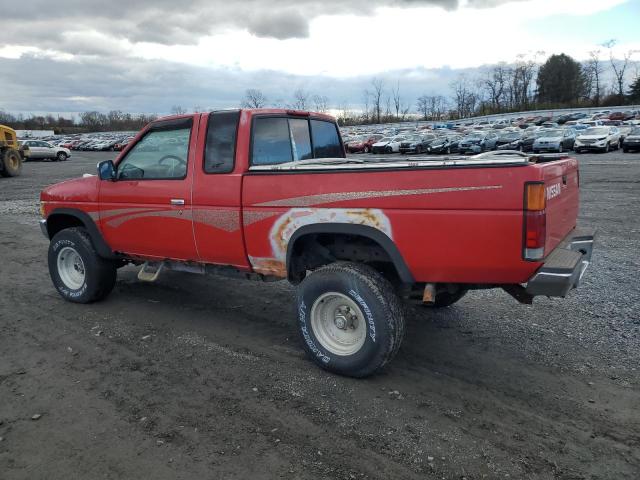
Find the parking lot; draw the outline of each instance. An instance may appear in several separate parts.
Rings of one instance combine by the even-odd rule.
[[[635,282],[640,268],[640,154],[609,153],[581,155],[581,224],[598,228],[596,251],[583,285],[565,300],[537,298],[532,306],[520,305],[502,291],[473,291],[453,307],[440,311],[408,305],[408,333],[397,359],[381,374],[363,381],[335,376],[320,370],[305,358],[296,335],[293,290],[287,283],[265,284],[168,271],[154,284],[140,283],[132,266],[119,271],[115,292],[102,303],[79,305],[64,302],[52,287],[46,263],[47,242],[38,229],[38,193],[43,186],[94,171],[98,161],[116,157],[114,152],[75,152],[67,162],[26,162],[21,176],[0,181],[0,479],[60,478],[191,478],[436,479],[637,479],[640,468],[640,290]]]

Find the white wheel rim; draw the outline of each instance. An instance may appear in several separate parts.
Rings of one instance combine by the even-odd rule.
[[[327,350],[335,355],[344,356],[352,355],[358,352],[364,344],[366,339],[366,324],[364,316],[359,306],[350,298],[343,294],[335,292],[328,292],[319,297],[314,303],[311,310],[311,327],[319,343]]]
[[[65,247],[58,253],[57,264],[58,273],[63,283],[71,290],[78,290],[85,284],[85,267],[82,259],[78,252],[73,247]]]

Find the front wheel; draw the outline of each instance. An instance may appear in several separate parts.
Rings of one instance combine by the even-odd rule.
[[[56,158],[59,161],[66,161],[67,159],[67,155],[66,153],[61,151],[57,153]]]
[[[50,243],[48,255],[49,272],[54,285],[60,295],[66,300],[77,303],[89,303],[103,299],[114,289],[117,274],[116,269],[116,264],[99,256],[96,251],[87,232],[84,228],[75,227],[62,230],[55,235]]]
[[[298,326],[304,348],[313,361],[323,369],[343,375],[355,377],[366,377],[383,368],[397,353],[404,335],[404,318],[402,306],[391,284],[377,271],[365,265],[339,262],[321,268],[312,273],[298,286],[297,297]]]

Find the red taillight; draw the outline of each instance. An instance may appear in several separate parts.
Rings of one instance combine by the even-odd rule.
[[[530,261],[538,261],[544,258],[546,235],[546,190],[543,182],[531,182],[525,184],[524,201],[523,258]]]

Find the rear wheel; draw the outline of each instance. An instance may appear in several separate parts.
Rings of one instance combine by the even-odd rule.
[[[19,176],[22,166],[22,162],[20,154],[16,150],[12,149],[8,149],[1,154],[2,168],[0,171],[2,176],[9,177]]]
[[[77,303],[90,303],[102,299],[108,295],[114,287],[117,275],[115,262],[104,259],[98,255],[85,228],[74,227],[62,230],[55,235],[50,243],[48,255],[49,272],[54,285],[60,295],[66,300]]]
[[[401,304],[391,284],[377,271],[365,265],[339,262],[321,268],[311,274],[298,286],[297,297],[298,326],[304,348],[313,361],[323,369],[351,377],[366,377],[384,367],[398,352],[404,333],[404,317]]]

